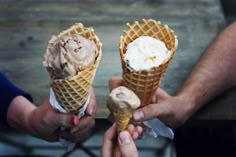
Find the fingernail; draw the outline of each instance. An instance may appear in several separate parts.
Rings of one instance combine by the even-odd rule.
[[[141,111],[135,111],[133,115],[134,120],[139,121],[143,119],[144,117],[144,113]]]
[[[91,116],[93,115],[93,110],[89,111],[88,115]]]
[[[131,142],[130,139],[129,133],[126,131],[122,131],[124,132],[120,132],[119,137],[119,141],[120,139],[121,144],[129,144]]]
[[[76,117],[74,116],[72,116],[70,120],[70,123],[75,126],[76,124],[75,125]]]

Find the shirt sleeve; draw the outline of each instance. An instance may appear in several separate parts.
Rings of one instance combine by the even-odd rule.
[[[28,100],[32,102],[33,101],[31,95],[17,87],[11,82],[1,73],[0,74],[0,124],[5,126],[9,126],[7,124],[7,114],[9,106],[13,99],[17,96],[23,96],[28,99]]]

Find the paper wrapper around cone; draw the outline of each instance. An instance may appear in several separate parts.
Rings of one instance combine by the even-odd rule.
[[[172,30],[166,25],[162,26],[161,23],[151,19],[147,20],[143,19],[142,24],[137,21],[136,21],[132,24],[127,23],[128,29],[129,30],[124,30],[124,36],[121,37],[119,45],[120,54],[122,66],[123,73],[122,76],[124,80],[124,86],[128,87],[130,89],[135,92],[140,99],[141,101],[141,106],[144,106],[150,103],[151,101],[152,96],[157,88],[158,88],[161,80],[167,68],[169,63],[173,57],[175,53],[178,43],[176,36],[173,30]],[[150,36],[158,39],[165,43],[166,47],[171,51],[171,57],[166,60],[159,66],[152,69],[148,71],[132,72],[128,69],[124,60],[124,56],[126,52],[126,48],[128,44],[140,36]]]
[[[84,24],[78,23],[77,23],[73,25],[73,26],[66,30],[61,32],[59,35],[59,37],[66,34],[67,35],[78,34],[88,39],[93,41],[96,45],[98,49],[99,53],[95,60],[94,65],[80,72],[76,75],[72,77],[70,77],[66,79],[54,79],[54,75],[52,70],[48,68],[47,69],[49,73],[51,79],[50,83],[51,87],[52,88],[56,98],[60,105],[69,113],[78,113],[80,108],[81,108],[88,98],[90,89],[92,85],[94,77],[95,77],[96,71],[101,58],[102,53],[101,48],[102,44],[92,28],[91,27],[87,28],[82,25]]]
[[[127,130],[130,118],[132,113],[127,111],[123,111],[118,109],[113,109],[113,113],[114,119],[116,123],[116,130],[118,133],[122,131]]]

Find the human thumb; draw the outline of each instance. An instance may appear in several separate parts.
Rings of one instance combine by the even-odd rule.
[[[158,107],[156,105],[158,104],[149,104],[151,105],[144,106],[144,107],[139,109],[135,111],[134,111],[133,115],[133,119],[138,122],[141,122],[155,118],[158,116],[160,111],[156,109],[158,109]]]
[[[63,127],[68,128],[78,125],[79,121],[79,120],[78,116],[70,114],[63,113],[60,113],[56,114],[53,120],[55,125],[57,125],[59,127]]]
[[[121,131],[118,137],[118,141],[122,157],[138,157],[138,153],[137,149],[133,140],[128,132],[129,131],[123,131],[122,133]]]

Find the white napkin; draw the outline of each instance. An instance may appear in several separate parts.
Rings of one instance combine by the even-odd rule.
[[[159,136],[166,137],[172,140],[174,139],[174,134],[171,128],[167,127],[163,122],[156,118],[154,118],[154,119],[146,121],[144,121],[144,125],[147,126],[146,132],[144,133],[146,133],[153,136],[153,137],[157,138]]]
[[[63,113],[67,113],[67,111],[61,107],[61,106],[57,101],[54,93],[52,89],[50,89],[50,93],[49,98],[50,103],[52,106],[54,108],[58,110]],[[76,144],[76,143],[71,142],[64,139],[62,139],[60,138],[59,140],[63,147],[65,147],[68,152],[74,149],[74,148]],[[83,115],[84,117],[85,111],[88,105],[90,100],[90,96],[88,96],[88,98],[84,105],[83,106],[79,111],[78,116],[80,119]],[[66,128],[61,128],[61,130],[63,130]]]

